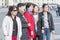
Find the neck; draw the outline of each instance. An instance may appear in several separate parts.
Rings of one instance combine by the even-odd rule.
[[[43,14],[47,14],[48,13],[44,11]]]
[[[13,20],[14,18],[16,17],[12,15],[13,16],[11,16]]]
[[[21,11],[20,12],[22,16],[23,14],[25,13]]]
[[[35,12],[34,15],[37,15],[38,13],[39,12]]]
[[[30,10],[32,9],[28,8],[29,11],[32,11]]]

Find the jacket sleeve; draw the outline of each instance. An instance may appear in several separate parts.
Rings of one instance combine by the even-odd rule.
[[[44,23],[42,13],[39,13],[39,14],[38,18],[40,19],[38,19],[40,23],[41,28],[44,27]]]
[[[52,14],[51,15],[51,30],[55,30],[54,25]]]
[[[5,17],[2,24],[2,27],[4,35],[8,35],[7,30],[7,17]]]
[[[21,38],[22,34],[22,26],[20,18],[18,16],[18,27],[19,25],[18,31],[19,29],[18,34],[19,38]]]
[[[37,29],[41,29],[39,30],[43,29],[41,27],[41,20],[38,20],[37,23]]]
[[[31,21],[30,19],[29,21],[30,17],[29,15],[28,12],[25,12],[24,15],[25,16],[27,20],[28,26],[31,26],[30,20]]]

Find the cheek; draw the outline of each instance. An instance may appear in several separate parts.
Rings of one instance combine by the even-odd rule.
[[[46,11],[48,11],[48,8],[46,8]]]
[[[47,11],[47,8],[44,8],[44,11]]]
[[[15,12],[14,15],[17,15],[17,12]]]
[[[36,9],[33,11],[38,12],[38,10]]]
[[[17,10],[16,13],[17,15]]]
[[[20,9],[23,11],[24,9],[25,8]]]
[[[31,7],[29,8],[33,10],[33,7]]]

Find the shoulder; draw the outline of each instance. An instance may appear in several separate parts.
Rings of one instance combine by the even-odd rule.
[[[28,14],[30,12],[27,11],[25,12],[24,13],[24,14]]]
[[[3,20],[3,22],[8,22],[11,18],[9,16],[5,16]]]
[[[27,10],[25,13],[29,13]]]
[[[5,18],[9,18],[9,16],[5,16]]]
[[[47,13],[51,16],[53,15],[49,12]]]
[[[23,14],[26,16],[30,15],[31,14],[27,11]]]
[[[9,19],[10,17],[9,16],[5,16],[4,19]]]
[[[16,15],[16,20],[19,25],[20,25],[21,21],[19,17],[17,16]]]
[[[17,16],[19,16],[19,13],[17,13]]]
[[[44,12],[39,12],[42,13]]]
[[[16,20],[19,21],[20,21],[20,19],[17,15],[16,17]]]
[[[42,16],[43,12],[41,12],[37,15]]]
[[[39,15],[42,15],[43,13],[44,12],[40,12]]]
[[[16,18],[17,19],[19,20],[20,19],[17,15]]]

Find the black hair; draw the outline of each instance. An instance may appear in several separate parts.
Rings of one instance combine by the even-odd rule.
[[[33,3],[33,8],[34,8],[37,6],[38,8],[38,12],[40,9],[38,6],[39,5],[34,4]],[[32,13],[33,11],[34,13],[34,9],[33,9]]]
[[[9,6],[8,14],[6,15],[11,16],[11,12],[12,12],[14,8],[18,8],[15,6]]]
[[[27,3],[26,5],[26,9],[27,9],[32,5],[34,4],[32,3]]]
[[[42,7],[43,8],[47,5],[48,7],[48,4],[43,4]]]
[[[27,4],[23,3],[19,3],[17,6],[17,8],[22,7],[20,6],[25,6]]]
[[[39,7],[35,4],[33,4],[33,8],[35,8],[35,6]]]

